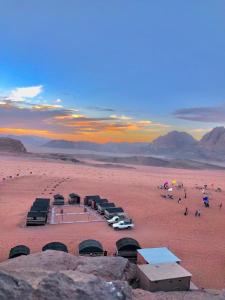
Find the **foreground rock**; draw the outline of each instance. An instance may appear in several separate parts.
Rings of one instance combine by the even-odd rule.
[[[57,300],[55,299],[66,300],[76,299],[83,300],[127,300],[131,299],[140,300],[182,300],[193,300],[214,299],[218,300],[225,299],[225,293],[218,291],[172,292],[174,293],[152,293],[138,289],[133,290],[127,282],[134,283],[136,279],[136,266],[129,263],[126,259],[118,257],[77,257],[73,255],[57,251],[48,251],[44,252],[20,257],[6,261],[0,264],[0,300],[18,300],[22,299],[31,300]]]
[[[130,282],[134,281],[136,277],[136,266],[128,262],[128,260],[121,257],[88,257],[76,256],[59,251],[47,251],[38,253],[27,256],[22,256],[12,260],[8,260],[0,264],[0,271],[6,271],[15,274],[15,273],[22,278],[26,280],[28,279],[26,274],[34,271],[36,272],[38,268],[40,272],[41,271],[48,271],[55,272],[66,271],[70,270],[73,271],[77,271],[88,274],[92,274],[100,277],[105,280],[122,280]]]
[[[25,147],[24,146],[19,140],[8,138],[0,138],[0,152],[4,152],[19,153],[25,153],[27,152]]]

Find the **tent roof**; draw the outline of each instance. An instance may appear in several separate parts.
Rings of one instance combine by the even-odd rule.
[[[106,211],[110,213],[117,212],[124,212],[124,210],[120,207],[110,207],[105,210]]]
[[[105,199],[99,198],[101,199],[91,199],[93,203],[94,202],[97,204],[103,203],[107,203],[108,201],[109,200]]]
[[[118,251],[136,251],[136,250],[141,248],[139,244],[135,239],[127,237],[123,238],[122,238],[116,242],[116,246]]]
[[[84,197],[87,199],[93,199],[93,200],[97,199],[101,199],[99,195],[89,195]]]
[[[54,199],[60,199],[58,198],[63,199],[64,199],[63,195],[59,194],[55,194],[57,195],[54,195]]]
[[[80,198],[80,196],[79,195],[74,193],[70,193],[69,196],[70,197],[72,198],[75,197],[73,198],[78,197]]]
[[[23,245],[18,245],[12,248],[11,249],[10,251],[9,258],[13,258],[18,256],[21,255],[28,255],[30,254],[30,250],[27,246]]]
[[[60,242],[53,242],[46,244],[42,249],[42,251],[51,250],[56,250],[61,251],[68,252],[67,246],[64,244]]]
[[[105,202],[103,203],[102,203],[97,204],[101,207],[115,207],[115,204],[111,202]]]
[[[92,252],[94,253],[97,252],[103,252],[103,248],[100,242],[96,240],[88,239],[90,240],[85,240],[80,243],[79,246],[79,253],[85,253],[90,252],[88,253]]]

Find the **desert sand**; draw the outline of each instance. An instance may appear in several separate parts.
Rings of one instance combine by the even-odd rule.
[[[225,240],[224,236],[225,224],[225,193],[211,192],[210,208],[204,208],[202,201],[202,191],[196,189],[195,185],[214,184],[214,187],[220,187],[225,190],[224,171],[197,171],[138,166],[134,168],[107,168],[94,166],[53,161],[0,156],[0,262],[8,258],[10,248],[19,244],[24,244],[30,247],[32,253],[39,252],[46,243],[53,241],[61,241],[68,246],[70,253],[77,254],[77,246],[83,239],[98,239],[110,254],[115,253],[115,242],[122,237],[129,236],[138,240],[142,247],[156,247],[165,246],[170,248],[182,261],[181,265],[188,269],[193,275],[193,281],[199,287],[220,289],[225,287],[224,271],[225,267]],[[43,227],[25,227],[26,215],[35,197],[52,197],[55,193],[60,193],[67,197],[72,191],[82,196],[96,194],[108,199],[123,207],[135,223],[135,229],[128,231],[115,231],[104,222],[51,225],[49,224]],[[166,181],[176,179],[183,182],[187,191],[187,200],[183,196],[183,192],[175,191],[173,200],[164,199],[160,196],[163,192],[156,187]],[[201,208],[201,218],[194,217],[195,210]],[[189,215],[184,217],[185,206],[189,208]],[[182,198],[181,204],[177,203],[178,196]],[[219,208],[220,202],[223,202],[223,208]]]

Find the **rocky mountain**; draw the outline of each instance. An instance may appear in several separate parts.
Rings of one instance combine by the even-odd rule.
[[[79,300],[141,300],[178,300],[182,299],[191,300],[214,300],[224,299],[225,291],[213,290],[200,290],[180,292],[160,292],[152,293],[138,288],[138,279],[136,265],[129,263],[127,259],[120,257],[80,257],[59,251],[45,251],[41,253],[37,253],[26,256],[22,256],[0,263],[0,300],[17,300],[21,299],[32,300],[72,300],[70,299]]]
[[[174,151],[176,152],[181,151],[185,151],[190,150],[197,146],[198,142],[189,134],[185,132],[173,131],[163,136],[161,136],[153,141],[150,146],[152,151],[156,152],[165,153],[171,153]]]
[[[1,136],[0,141],[0,151],[3,152],[26,153],[27,151],[25,147],[24,146],[21,141],[9,138],[2,138]]]
[[[225,128],[223,127],[217,127],[208,133],[206,133],[200,141],[199,144],[200,147],[206,150],[219,152],[220,153],[225,153]]]
[[[45,147],[59,149],[85,150],[89,151],[114,153],[120,154],[139,155],[147,155],[160,156],[179,159],[200,159],[225,160],[225,127],[217,127],[210,132],[203,136],[203,137],[199,142],[189,134],[185,132],[173,131],[163,136],[160,136],[151,143],[108,143],[102,144],[84,141],[72,142],[74,141],[53,140],[46,143],[42,146]]]

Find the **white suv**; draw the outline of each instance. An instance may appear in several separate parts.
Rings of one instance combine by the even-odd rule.
[[[117,222],[119,223],[115,223],[111,226],[116,230],[123,229],[130,229],[134,228],[134,225],[131,219],[126,219],[128,220],[124,220]]]
[[[114,216],[114,217],[108,220],[107,219],[107,223],[110,225],[113,225],[114,223],[118,223],[118,222],[123,220],[126,218],[123,216]]]

